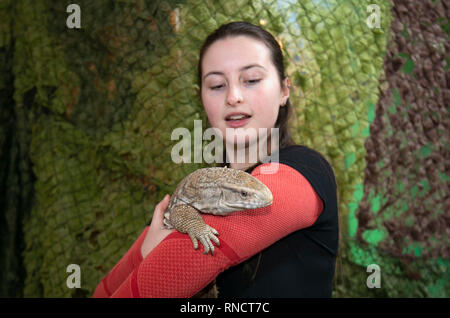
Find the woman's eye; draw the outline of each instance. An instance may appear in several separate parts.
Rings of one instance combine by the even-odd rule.
[[[223,87],[225,85],[220,84],[222,85],[219,85],[211,86],[210,89],[215,90],[217,90]]]
[[[261,79],[254,79],[250,80],[248,80],[245,82],[251,85],[255,84],[261,81]]]
[[[262,80],[260,79],[250,79],[252,80],[247,80],[244,82],[248,85],[254,85],[260,82]],[[223,84],[218,85],[210,86],[210,89],[213,90],[219,90],[225,87],[225,85]]]

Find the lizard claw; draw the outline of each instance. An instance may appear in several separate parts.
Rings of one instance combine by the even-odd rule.
[[[206,224],[205,225],[201,230],[187,232],[192,241],[195,251],[198,247],[198,240],[201,242],[204,247],[204,253],[202,254],[208,254],[210,250],[212,255],[214,252],[214,246],[211,241],[211,240],[215,242],[218,247],[220,245],[219,240],[219,239],[215,236],[220,234],[213,228]]]

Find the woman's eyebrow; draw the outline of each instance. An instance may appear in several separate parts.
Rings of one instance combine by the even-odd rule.
[[[251,65],[247,65],[240,68],[239,71],[241,72],[248,69],[255,67],[258,67],[264,69],[266,71],[268,70],[261,65],[259,64],[249,64]],[[203,78],[204,80],[207,76],[212,75],[224,75],[224,73],[219,71],[210,71],[212,72],[208,72]]]

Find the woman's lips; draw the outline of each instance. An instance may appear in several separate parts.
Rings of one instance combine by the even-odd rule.
[[[225,119],[226,123],[228,127],[236,128],[244,126],[248,122],[251,117],[252,116],[248,114],[243,112],[235,112],[228,114]]]
[[[251,117],[247,117],[237,120],[226,120],[226,123],[228,127],[235,128],[241,127],[247,124]]]

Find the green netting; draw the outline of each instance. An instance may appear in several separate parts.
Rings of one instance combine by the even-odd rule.
[[[363,222],[367,204],[386,206],[383,192],[389,184],[396,182],[399,195],[405,191],[401,184],[419,174],[418,170],[379,173],[376,178],[369,174],[373,162],[384,162],[384,156],[406,149],[406,157],[414,151],[399,144],[373,153],[373,142],[403,129],[394,123],[390,132],[383,129],[379,109],[390,108],[393,113],[406,111],[409,103],[402,103],[407,90],[395,89],[385,77],[393,72],[386,66],[402,57],[406,73],[412,73],[411,54],[392,56],[387,41],[397,40],[390,24],[402,18],[395,14],[405,6],[381,0],[299,0],[139,1],[76,1],[81,9],[81,30],[66,27],[66,1],[3,1],[0,5],[0,96],[3,107],[0,113],[4,162],[19,163],[2,165],[2,185],[13,198],[4,204],[4,219],[12,220],[3,229],[6,237],[12,237],[12,227],[24,241],[23,254],[19,242],[12,240],[2,243],[2,260],[11,275],[1,280],[19,287],[3,291],[7,295],[39,296],[89,297],[98,283],[130,246],[152,215],[154,205],[167,193],[171,193],[179,180],[188,173],[206,164],[194,163],[178,165],[171,161],[172,132],[176,127],[194,128],[194,120],[201,120],[205,129],[206,117],[197,94],[196,71],[199,49],[206,36],[223,23],[244,20],[262,26],[275,35],[283,49],[287,73],[292,82],[291,103],[296,107],[292,128],[295,141],[320,151],[332,164],[337,179],[342,246],[338,264],[334,296],[364,295],[407,296],[416,284],[426,291],[417,295],[448,296],[448,280],[444,278],[448,262],[448,247],[442,255],[428,254],[429,245],[421,246],[423,240],[399,242],[400,250],[392,248],[397,224],[389,230],[389,220],[400,220],[403,226],[406,216],[395,214],[406,204],[411,227],[419,221],[417,210],[409,204],[412,194],[408,185],[408,192],[370,222]],[[419,197],[435,197],[435,219],[448,211],[448,167],[442,160],[438,186]],[[367,289],[365,266],[373,261],[394,278],[376,293]],[[425,158],[431,153],[448,154],[448,136],[432,140],[418,153]],[[79,264],[81,269],[81,289],[69,289],[66,284],[68,264]],[[402,257],[412,253],[414,258],[424,281],[409,286],[410,272]],[[367,5],[376,4],[380,10],[380,27],[369,28]],[[446,245],[445,230],[438,227],[431,250]],[[445,110],[437,108],[441,121],[430,126],[444,125]],[[445,21],[433,18],[430,24],[445,27]],[[15,271],[15,263],[23,264],[26,274]],[[437,96],[445,96],[445,87],[439,86]],[[408,145],[409,134],[397,137]],[[421,78],[410,78],[411,83],[419,82]],[[425,6],[425,12],[439,11]],[[392,90],[393,100],[386,98]],[[20,235],[22,218],[24,235]],[[7,131],[15,131],[9,138]]]

